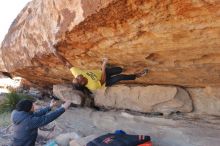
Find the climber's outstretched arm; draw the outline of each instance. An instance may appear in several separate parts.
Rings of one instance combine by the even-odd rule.
[[[106,65],[108,61],[108,58],[103,58],[102,70],[102,74],[100,82],[101,82],[101,86],[102,85],[105,83],[106,79]]]
[[[74,66],[65,58],[61,55],[55,50],[54,52],[53,52],[56,57],[59,58],[59,59],[66,67],[71,68]]]

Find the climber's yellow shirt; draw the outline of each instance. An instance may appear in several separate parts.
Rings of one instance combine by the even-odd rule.
[[[95,90],[102,87],[100,80],[101,80],[102,72],[101,70],[82,70],[76,67],[72,67],[70,70],[74,77],[77,77],[78,75],[82,75],[86,78],[88,79],[88,83],[86,85],[87,88],[91,90]]]

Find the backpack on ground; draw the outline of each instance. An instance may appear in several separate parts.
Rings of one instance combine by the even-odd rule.
[[[103,135],[97,138],[92,141],[88,142],[86,146],[152,146],[152,143],[149,141],[151,141],[150,136],[138,135],[119,134],[114,134],[108,133],[110,134]]]

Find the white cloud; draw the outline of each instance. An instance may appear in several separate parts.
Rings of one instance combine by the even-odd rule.
[[[32,1],[30,0],[0,0],[0,41],[1,43],[4,38],[6,34],[7,33],[10,26],[13,21],[17,16],[19,13],[25,6],[29,1]]]

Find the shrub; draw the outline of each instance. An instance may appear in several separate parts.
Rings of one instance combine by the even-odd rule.
[[[20,100],[24,99],[28,99],[33,100],[33,97],[23,94],[14,92],[6,94],[6,96],[3,102],[0,106],[0,115],[1,113],[10,112],[15,109],[16,105]]]

